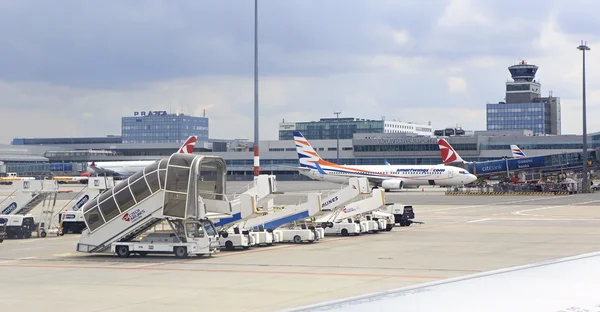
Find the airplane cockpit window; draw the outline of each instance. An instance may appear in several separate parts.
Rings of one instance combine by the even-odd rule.
[[[470,174],[466,171],[462,170],[463,171],[459,171],[460,174]]]

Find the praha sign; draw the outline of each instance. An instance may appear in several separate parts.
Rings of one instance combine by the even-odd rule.
[[[167,111],[142,111],[138,112],[134,112],[134,116],[164,116],[168,115]]]

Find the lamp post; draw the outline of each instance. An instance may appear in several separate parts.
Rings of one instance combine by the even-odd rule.
[[[254,176],[258,176],[260,173],[259,148],[259,127],[258,104],[258,3],[257,5],[258,0],[255,0],[254,17],[254,145],[253,149],[254,153]]]
[[[339,116],[341,113],[341,111],[334,111],[334,113],[336,116],[336,136],[337,146],[336,150],[337,154],[337,162],[335,163],[339,164],[339,148],[340,150],[339,143]]]
[[[590,49],[583,40],[580,45],[576,48],[582,51],[583,60],[582,91],[583,125],[583,151],[582,158],[583,162],[582,183],[582,193],[589,193],[588,168],[588,162],[587,139],[587,131],[586,120],[587,122],[586,113],[586,87],[585,64],[585,52],[590,50]]]

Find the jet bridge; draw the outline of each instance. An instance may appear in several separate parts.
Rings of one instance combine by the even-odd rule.
[[[77,248],[78,252],[101,252],[110,248],[112,243],[123,242],[130,242],[160,222],[166,220],[181,241],[186,242],[185,228],[188,222],[204,221],[205,227],[207,242],[211,252],[218,248],[217,234],[211,222],[207,220],[207,215],[212,214],[226,216],[231,216],[232,208],[225,195],[226,181],[226,164],[222,157],[176,153],[165,159],[153,163],[84,205],[83,210],[84,218],[87,228],[81,235]]]

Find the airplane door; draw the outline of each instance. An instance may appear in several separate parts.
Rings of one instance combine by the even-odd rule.
[[[454,170],[450,169],[448,171],[448,176],[449,178],[453,178],[453,171]]]

